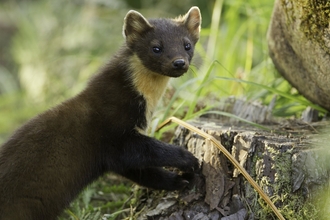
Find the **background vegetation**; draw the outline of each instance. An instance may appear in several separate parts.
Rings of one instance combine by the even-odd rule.
[[[157,0],[55,0],[2,0],[0,4],[0,144],[6,140],[11,132],[31,117],[81,91],[90,77],[111,57],[124,41],[121,30],[124,16],[129,9],[136,9],[147,17],[172,17],[186,13],[191,6],[196,5],[200,7],[203,19],[201,39],[198,44],[194,64],[189,72],[179,79],[172,80],[164,99],[156,112],[153,127],[169,116],[174,115],[186,119],[192,118],[218,103],[221,98],[233,96],[259,101],[266,105],[276,96],[276,102],[273,114],[282,117],[300,117],[301,111],[311,104],[298,94],[275,70],[268,55],[266,35],[274,0],[233,0],[229,1],[215,0],[206,1],[202,0],[161,1]],[[63,218],[90,218],[107,213],[125,212],[123,216],[129,216],[130,211],[127,199],[131,192],[131,183],[119,184],[117,177],[109,175],[101,179],[86,190],[72,206]],[[111,219],[114,215],[109,215],[103,218]],[[93,205],[89,204],[93,199]]]

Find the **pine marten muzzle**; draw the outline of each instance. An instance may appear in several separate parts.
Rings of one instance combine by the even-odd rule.
[[[193,180],[193,172],[199,168],[198,160],[188,151],[183,148],[159,141],[144,134],[154,110],[165,89],[170,77],[179,77],[188,70],[194,51],[195,45],[199,38],[201,19],[200,12],[197,7],[192,7],[186,14],[175,19],[146,19],[139,13],[135,11],[129,11],[125,17],[123,31],[126,41],[122,47],[98,73],[92,77],[85,89],[76,96],[31,119],[16,131],[0,148],[0,220],[16,220],[55,219],[86,186],[107,172],[115,172],[141,185],[155,189],[174,190],[181,189]],[[174,167],[184,171],[182,175],[163,169],[163,167]]]

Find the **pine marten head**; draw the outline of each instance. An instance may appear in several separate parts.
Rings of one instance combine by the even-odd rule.
[[[178,77],[187,72],[194,52],[195,45],[199,38],[201,19],[200,11],[198,7],[192,7],[186,15],[173,19],[146,19],[138,12],[132,10],[128,12],[124,20],[123,34],[126,38],[126,43],[128,47],[139,59],[142,64],[148,69],[156,73],[171,77]]]

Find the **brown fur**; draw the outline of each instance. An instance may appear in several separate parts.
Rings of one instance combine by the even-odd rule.
[[[85,90],[76,96],[33,118],[17,130],[0,148],[0,220],[18,220],[55,219],[70,203],[82,189],[106,172],[115,172],[141,185],[156,189],[175,190],[186,186],[193,178],[193,171],[198,168],[198,161],[191,153],[180,147],[158,141],[143,134],[147,127],[150,117],[166,87],[169,77],[178,77],[187,71],[193,54],[194,46],[198,39],[199,29],[195,22],[201,18],[197,7],[190,9],[190,14],[183,17],[181,23],[168,19],[155,19],[147,20],[138,12],[130,11],[125,18],[124,30],[126,42],[120,50],[99,73],[92,77]],[[177,167],[185,173],[181,175],[162,169],[164,166]]]

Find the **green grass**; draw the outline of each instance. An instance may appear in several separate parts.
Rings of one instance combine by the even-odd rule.
[[[162,120],[169,116],[176,115],[185,119],[189,119],[196,116],[196,107],[201,101],[205,106],[212,107],[209,97],[220,99],[230,96],[243,97],[251,101],[256,100],[262,101],[263,104],[268,105],[275,95],[277,99],[274,111],[274,115],[281,117],[300,117],[301,111],[309,105],[323,113],[327,112],[322,108],[313,104],[298,94],[282,77],[278,75],[268,55],[266,35],[273,5],[273,1],[227,1],[217,0],[213,9],[213,14],[210,26],[202,29],[200,42],[197,46],[197,53],[203,59],[203,64],[197,68],[193,67],[190,73],[178,80],[172,81],[173,91],[174,90],[172,98],[165,106],[164,114],[160,114]]]
[[[84,220],[101,219],[101,217],[109,220],[116,219],[117,216],[121,216],[121,218],[129,216],[131,211],[130,207],[132,198],[131,194],[133,193],[134,187],[132,187],[132,183],[127,181],[122,178],[118,178],[110,174],[108,174],[96,181],[85,189],[73,203],[66,209],[64,214],[58,219],[63,220],[70,219],[74,220],[77,219]]]
[[[223,1],[219,0],[212,1],[194,0],[157,2],[143,1],[123,1],[115,0],[103,5],[85,1],[68,2],[64,0],[40,0],[38,1],[5,1],[0,4],[0,19],[9,26],[14,26],[15,30],[10,39],[10,47],[6,48],[11,64],[0,66],[0,144],[4,141],[12,131],[29,118],[46,109],[76,94],[84,88],[89,77],[105,63],[124,41],[121,32],[123,18],[132,4],[144,7],[140,10],[149,17],[167,16],[172,17],[185,12],[193,5],[200,6],[203,17],[203,25],[200,42],[196,46],[196,56],[190,71],[181,78],[172,80],[164,99],[160,104],[152,123],[151,135],[161,138],[162,132],[174,127],[170,126],[158,134],[154,133],[157,125],[169,116],[176,116],[185,120],[191,119],[211,110],[215,101],[230,96],[245,98],[251,101],[258,100],[267,106],[276,95],[276,103],[272,114],[279,117],[300,117],[301,113],[307,106],[311,106],[325,114],[325,110],[311,103],[297,93],[276,71],[268,55],[266,35],[274,1],[244,0]],[[75,219],[94,219],[106,214],[114,214],[120,216],[129,216],[127,197],[121,197],[118,203],[112,201],[102,202],[91,202],[100,192],[118,195],[130,195],[131,183],[108,188],[107,184],[100,184],[101,179],[85,190],[66,212],[66,218]],[[126,209],[126,213],[117,212]],[[104,218],[113,219],[111,215]],[[234,116],[227,114],[229,118]]]
[[[196,46],[197,58],[196,63],[200,63],[199,59],[203,60],[202,65],[191,67],[191,71],[187,74],[179,79],[172,80],[172,92],[169,100],[166,101],[156,114],[153,129],[160,122],[171,116],[176,116],[185,120],[191,119],[203,114],[214,107],[214,103],[226,97],[233,96],[240,98],[245,98],[250,101],[261,101],[264,105],[268,105],[275,96],[276,100],[272,115],[279,117],[288,117],[299,118],[303,110],[310,106],[318,110],[322,113],[326,113],[326,110],[310,102],[303,97],[286,81],[277,73],[268,55],[266,36],[269,22],[273,5],[273,1],[251,1],[247,2],[242,0],[230,1],[217,0],[214,5],[209,26],[202,28],[200,41]],[[174,126],[168,126],[155,137],[161,137],[162,133],[174,128]],[[228,114],[227,117],[235,117]],[[206,107],[201,109],[201,105]]]

